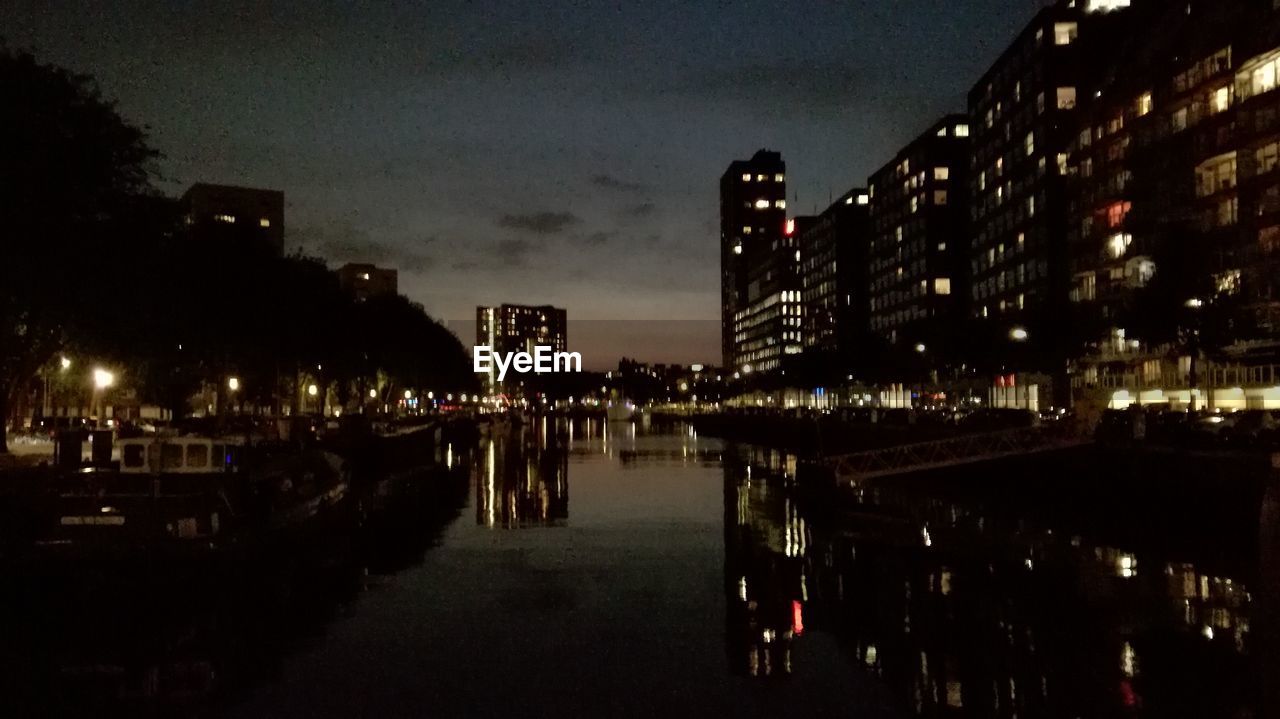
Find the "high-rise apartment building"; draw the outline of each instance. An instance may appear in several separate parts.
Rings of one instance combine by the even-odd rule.
[[[939,120],[900,151],[891,161],[873,174],[868,184],[870,239],[867,266],[868,329],[892,343],[910,346],[940,344],[960,323],[966,302],[969,238],[968,172],[970,153],[970,123],[965,115],[949,115]]]
[[[548,305],[534,306],[503,304],[499,306],[477,307],[476,332],[476,345],[490,347],[494,353],[501,354],[521,352],[532,354],[537,346],[547,346],[556,352],[567,351],[567,314],[565,310]],[[497,372],[494,368],[486,379],[486,389],[493,390],[503,386],[497,379]]]
[[[180,210],[190,237],[200,242],[222,245],[235,251],[279,257],[283,255],[284,239],[284,193],[280,191],[198,183],[189,188],[179,201]]]
[[[739,371],[769,371],[779,367],[784,356],[801,351],[799,264],[793,225],[791,232],[787,232],[785,168],[780,153],[761,149],[749,160],[732,162],[720,180],[722,349],[724,365]]]
[[[820,353],[844,370],[848,369],[867,317],[866,270],[867,261],[869,196],[865,188],[856,188],[847,192],[804,227],[797,226],[800,269],[801,300],[803,305],[802,338],[805,353]]]

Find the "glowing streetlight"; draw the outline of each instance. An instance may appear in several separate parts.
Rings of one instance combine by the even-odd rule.
[[[114,374],[102,368],[95,368],[92,374],[95,388],[99,390],[105,389],[113,385],[115,380]]]
[[[72,363],[70,359],[66,356],[62,356],[60,362],[61,370],[65,371],[71,368]]]
[[[430,390],[427,394],[427,399],[429,400],[433,400],[434,398],[434,392]]]
[[[229,391],[234,392],[240,390],[240,380],[236,377],[228,377],[227,383]]]
[[[407,389],[406,389],[403,394],[405,400],[408,400],[412,398],[412,391]]]
[[[378,397],[378,393],[376,389],[370,389],[369,392],[369,397],[373,399],[375,399]]]
[[[915,344],[915,351],[918,353],[924,353],[926,350],[926,345],[922,343]]]
[[[750,364],[745,364],[742,368],[742,374],[747,374],[751,373],[753,368]]]
[[[312,397],[317,396],[318,392],[318,387],[314,384],[310,384],[307,388],[307,394]]]
[[[1012,340],[1021,342],[1027,340],[1029,335],[1026,329],[1021,327],[1015,327],[1010,330],[1009,336]]]

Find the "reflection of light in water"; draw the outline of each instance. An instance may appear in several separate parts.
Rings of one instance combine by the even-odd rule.
[[[1136,654],[1130,642],[1124,641],[1122,646],[1121,655],[1121,668],[1125,676],[1132,678],[1137,674],[1137,661]]]
[[[487,456],[487,475],[485,491],[486,505],[486,526],[493,527],[495,523],[495,473],[496,455],[494,442],[490,441]]]

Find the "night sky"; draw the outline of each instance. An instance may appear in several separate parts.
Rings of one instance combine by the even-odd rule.
[[[40,59],[94,75],[128,120],[149,128],[152,144],[163,153],[161,189],[175,195],[195,180],[280,189],[286,193],[286,244],[338,264],[352,259],[400,268],[401,291],[441,320],[472,320],[476,304],[551,303],[567,308],[571,320],[703,320],[682,325],[678,342],[659,342],[663,322],[638,323],[595,333],[571,324],[571,348],[581,350],[588,366],[605,367],[623,354],[653,361],[718,361],[718,180],[726,165],[763,147],[780,150],[788,164],[789,211],[807,215],[864,178],[944,112],[963,110],[965,92],[1040,5],[1033,0],[870,0],[847,2],[646,2],[642,3],[418,2],[345,4],[202,2],[8,2],[0,5],[0,33],[10,47],[33,50]]]

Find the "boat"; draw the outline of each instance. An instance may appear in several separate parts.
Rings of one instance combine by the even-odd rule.
[[[112,463],[62,468],[42,490],[24,498],[35,518],[30,542],[18,543],[16,559],[112,560],[186,558],[252,551],[285,544],[348,519],[349,472],[340,456],[327,451],[269,444],[249,445],[238,439],[195,436],[152,437],[119,439]]]

